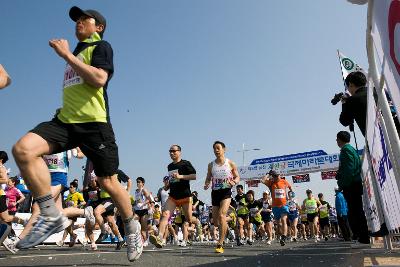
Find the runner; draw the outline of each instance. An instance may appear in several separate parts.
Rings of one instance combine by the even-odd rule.
[[[192,222],[192,209],[190,185],[190,180],[196,180],[196,171],[190,162],[181,158],[181,147],[175,144],[170,147],[169,152],[172,162],[168,165],[170,193],[163,211],[160,223],[158,236],[152,235],[150,237],[150,242],[158,248],[164,247],[163,237],[169,218],[177,206],[182,208],[185,218],[188,222]],[[183,240],[181,244],[182,246],[186,246],[186,242],[188,239],[188,235],[187,231],[183,231]]]
[[[144,189],[145,179],[142,177],[138,177],[136,180],[137,184],[137,188],[135,191],[135,198],[134,207],[133,205],[135,215],[141,224],[141,228],[142,230],[141,234],[144,241],[143,246],[147,247],[148,243],[147,238],[148,240],[147,232],[149,215],[149,204],[150,204],[152,200],[148,191],[145,187]]]
[[[248,236],[248,231],[246,230],[246,235],[245,234],[245,229],[247,229],[248,229],[249,221],[249,211],[247,207],[246,199],[246,195],[244,193],[243,186],[239,184],[239,185],[236,186],[237,196],[236,194],[235,199],[237,206],[237,215],[238,219],[237,226],[237,246],[241,246],[245,244],[245,237],[247,234]]]
[[[6,199],[6,194],[3,189],[3,185],[8,184],[8,170],[4,165],[8,160],[8,154],[4,151],[0,151],[0,244],[4,245],[6,249],[13,253],[17,252],[10,248],[9,244],[14,242],[7,237],[12,230],[11,223],[25,224],[24,220],[16,216],[9,214]]]
[[[321,204],[319,207],[319,220],[320,230],[326,242],[327,240],[328,242],[329,230],[330,226],[329,219],[329,211],[331,207],[329,203],[325,201],[324,202],[324,197],[322,193],[319,193],[318,196],[319,201]]]
[[[288,199],[287,205],[289,209],[288,218],[290,224],[291,236],[291,241],[297,242],[298,231],[297,228],[300,207],[295,199],[295,192],[289,190],[288,195],[289,201]]]
[[[237,169],[236,164],[232,161],[224,157],[226,148],[224,143],[220,141],[216,141],[213,145],[213,148],[216,159],[210,163],[209,162],[207,176],[205,182],[204,189],[207,190],[211,185],[212,191],[211,195],[212,203],[212,214],[214,225],[218,227],[219,231],[219,238],[215,252],[220,253],[224,252],[223,244],[228,228],[226,220],[226,216],[231,202],[232,187],[239,183],[240,179]]]
[[[73,207],[77,208],[78,206],[83,207],[86,203],[81,193],[77,191],[78,184],[75,182],[71,182],[69,188],[69,193],[65,202],[67,208],[69,207]],[[76,242],[77,238],[77,233],[76,235],[73,231],[73,225],[76,221],[76,218],[73,218],[72,221],[71,225],[67,227],[64,231],[62,239],[55,243],[59,246],[63,246],[65,240],[68,234],[70,234],[70,238],[69,247],[73,247]]]
[[[248,230],[250,238],[248,241],[248,244],[251,245],[253,244],[253,235],[254,237],[253,230],[253,225],[255,225],[256,233],[260,231],[263,235],[264,234],[263,229],[263,223],[261,213],[261,211],[263,207],[263,203],[260,201],[255,200],[254,195],[254,190],[250,190],[246,193],[247,207],[249,210],[249,225]]]
[[[22,194],[20,190],[16,188],[16,185],[18,181],[18,177],[14,175],[14,177],[9,178],[6,189],[5,190],[7,203],[8,213],[11,215],[15,215],[17,211],[17,209],[20,203],[21,203],[25,200],[25,196]]]
[[[110,44],[102,39],[106,25],[106,20],[100,13],[94,10],[82,10],[77,7],[71,7],[69,14],[72,20],[76,22],[75,29],[76,36],[79,41],[74,53],[70,53],[68,41],[63,39],[50,39],[49,44],[60,57],[67,63],[64,78],[63,105],[52,121],[41,123],[18,141],[13,148],[15,160],[33,195],[40,208],[40,216],[38,221],[26,237],[18,243],[18,248],[29,248],[41,243],[51,235],[65,229],[68,225],[67,220],[56,207],[51,192],[49,173],[41,156],[47,154],[53,154],[79,146],[87,157],[93,162],[94,170],[99,179],[99,184],[110,193],[116,204],[124,221],[127,237],[127,256],[129,261],[136,261],[142,253],[142,241],[140,237],[140,225],[134,220],[128,193],[119,185],[116,175],[119,163],[118,156],[118,150],[110,121],[107,92],[107,85],[113,74],[113,52]]]
[[[277,220],[280,234],[280,242],[281,246],[285,245],[287,234],[287,215],[289,212],[288,208],[286,205],[287,200],[286,195],[287,189],[292,190],[291,186],[285,179],[281,179],[280,174],[273,170],[270,170],[268,174],[262,178],[262,182],[269,187],[270,191],[272,195],[272,211],[274,215],[275,220]]]
[[[307,239],[307,233],[309,230],[309,225],[307,217],[307,214],[305,208],[300,208],[299,212],[300,214],[300,222],[301,234],[304,240],[306,241]]]
[[[307,219],[310,225],[311,238],[313,238],[316,242],[320,241],[318,234],[318,213],[320,204],[319,200],[315,199],[312,194],[312,191],[309,189],[306,190],[307,197],[303,202],[303,208],[305,208],[307,215]]]
[[[330,231],[332,235],[330,236],[333,238],[335,238],[339,236],[339,228],[338,224],[337,213],[335,207],[331,207],[329,210],[329,220],[331,227],[330,226]]]
[[[272,208],[271,203],[272,205],[272,200],[270,196],[270,192],[268,191],[264,191],[263,193],[263,197],[260,201],[262,202],[263,206],[263,208],[261,212],[261,216],[264,223],[264,232],[266,233],[267,241],[267,245],[271,245],[273,237],[273,217]]]

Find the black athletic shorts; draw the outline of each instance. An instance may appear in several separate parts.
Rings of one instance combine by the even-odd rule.
[[[319,219],[319,223],[322,230],[325,226],[330,226],[329,219],[329,217],[324,217],[326,218],[321,218]]]
[[[105,210],[101,215],[103,216],[101,217],[114,216],[115,212],[114,213],[115,207],[115,206],[111,198],[103,198],[99,204],[100,206],[100,204],[104,206]]]
[[[220,202],[225,199],[231,198],[232,193],[230,188],[225,188],[227,189],[213,190],[212,190],[211,194],[212,202],[212,206],[216,206],[218,207],[220,206]]]
[[[1,195],[0,198],[0,213],[4,212],[8,210],[6,203],[6,195]]]
[[[112,127],[110,123],[93,122],[85,123],[64,123],[55,117],[50,121],[41,123],[29,132],[37,134],[50,143],[58,145],[52,153],[57,153],[77,147],[79,147],[85,155],[93,162],[94,172],[99,177],[111,176],[116,173],[119,165],[118,150],[115,140],[115,136]]]
[[[314,213],[309,213],[307,214],[307,218],[308,222],[313,222],[315,217],[319,216],[318,215],[318,213],[316,212]]]

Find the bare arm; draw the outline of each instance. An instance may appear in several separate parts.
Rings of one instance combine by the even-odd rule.
[[[196,180],[196,174],[182,175],[175,173],[174,173],[171,175],[175,178],[182,180]]]
[[[79,59],[71,53],[69,49],[69,45],[67,40],[61,39],[54,39],[49,41],[49,44],[61,58],[62,58],[77,72],[79,76],[83,78],[86,83],[96,88],[102,87],[106,84],[108,77],[108,72],[103,69],[94,67],[86,64]]]
[[[2,89],[6,87],[11,84],[11,79],[6,71],[2,65],[0,63],[0,89]]]
[[[207,174],[205,181],[204,189],[207,190],[209,188],[211,181],[211,174],[212,164],[210,163],[209,162]]]
[[[232,186],[233,186],[239,183],[240,182],[240,178],[237,168],[236,164],[232,161],[229,161],[229,165],[230,164],[233,176],[233,180],[232,181],[233,183],[230,182]]]
[[[127,189],[126,187],[127,192],[131,192],[130,191],[132,187],[132,181],[130,178],[127,182]]]

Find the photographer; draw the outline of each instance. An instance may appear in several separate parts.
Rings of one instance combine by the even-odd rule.
[[[341,97],[342,107],[342,111],[339,119],[340,123],[344,126],[350,126],[355,120],[363,136],[365,136],[366,126],[367,100],[367,80],[365,76],[362,72],[356,71],[358,72],[353,72],[348,75],[345,80],[345,83],[351,96],[346,97],[346,95]]]

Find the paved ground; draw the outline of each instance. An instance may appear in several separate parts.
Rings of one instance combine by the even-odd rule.
[[[400,266],[400,252],[385,253],[382,249],[351,249],[349,243],[334,241],[322,242],[317,244],[307,241],[308,242],[290,243],[283,247],[276,243],[267,247],[266,243],[257,243],[252,246],[236,247],[227,246],[223,255],[216,255],[213,250],[213,246],[204,244],[196,244],[190,247],[182,248],[175,246],[166,247],[165,249],[157,250],[150,247],[146,248],[141,258],[135,263],[127,262],[125,250],[115,252],[113,245],[100,245],[98,251],[85,251],[79,244],[72,248],[65,247],[61,248],[54,246],[41,246],[37,248],[20,252],[14,255],[0,247],[0,266],[88,266],[92,267],[97,266],[172,266],[176,267],[185,266],[228,266],[232,267],[239,266],[246,267],[277,266],[281,267],[288,266],[321,266],[325,267],[332,266]]]

